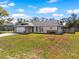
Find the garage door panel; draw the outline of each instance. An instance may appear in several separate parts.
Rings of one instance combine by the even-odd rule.
[[[15,32],[24,33],[25,29],[24,27],[17,27],[16,30],[17,31]]]

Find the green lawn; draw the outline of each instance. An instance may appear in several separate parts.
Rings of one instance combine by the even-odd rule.
[[[79,59],[79,33],[75,33],[77,34],[69,34],[59,35],[45,34],[28,34],[24,35],[16,34],[18,35],[11,36],[0,38],[0,59],[12,59],[10,58],[17,59]]]

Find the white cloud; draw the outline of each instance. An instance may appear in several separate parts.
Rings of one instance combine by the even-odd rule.
[[[53,3],[59,1],[57,0],[50,0],[46,2],[50,3]]]
[[[27,15],[22,13],[18,13],[16,14],[12,14],[11,17],[16,18],[27,18],[31,17]]]
[[[52,15],[55,17],[62,17],[64,15],[62,14],[56,14],[56,13]]]
[[[37,11],[37,13],[53,13],[57,11],[59,9],[55,7],[51,8],[49,7],[47,8],[42,8]]]
[[[8,6],[15,6],[17,4],[13,3],[9,3]]]
[[[17,9],[17,11],[22,12],[24,12],[24,9]]]
[[[4,4],[5,5],[0,5],[1,7],[5,7],[8,8],[8,5]]]
[[[0,6],[3,7],[7,8],[10,7],[17,5],[14,3],[8,3],[8,0],[5,1],[1,2],[0,1]]]
[[[73,11],[71,10],[67,10],[67,13],[71,14]]]
[[[14,18],[13,23],[16,23],[18,18],[22,18],[26,20],[28,20],[32,18],[32,17],[29,16],[25,14],[21,13],[16,13],[18,14],[12,14],[11,17]]]
[[[8,0],[4,0],[6,1],[0,2],[0,5],[4,4],[8,2]]]
[[[27,6],[30,8],[36,9],[38,7],[31,5]]]
[[[6,3],[10,0],[7,0],[2,3]]]
[[[76,9],[72,10],[67,10],[67,13],[69,14],[76,13],[74,14],[79,14],[79,9]]]

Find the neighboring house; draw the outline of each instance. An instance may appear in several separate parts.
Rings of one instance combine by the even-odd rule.
[[[7,23],[2,24],[4,25],[0,25],[0,31],[13,31],[14,27],[14,24],[10,23],[5,24]]]
[[[45,21],[34,21],[22,23],[19,24],[19,23],[15,25],[14,32],[19,33],[51,33],[62,34],[63,32],[63,25],[61,21],[57,20],[49,20]]]

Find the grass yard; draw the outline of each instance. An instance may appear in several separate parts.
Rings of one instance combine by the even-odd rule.
[[[11,36],[0,38],[0,59],[79,59],[79,33],[75,33],[77,34],[69,34],[59,35],[45,34],[32,34],[22,35],[18,34],[13,36]]]

